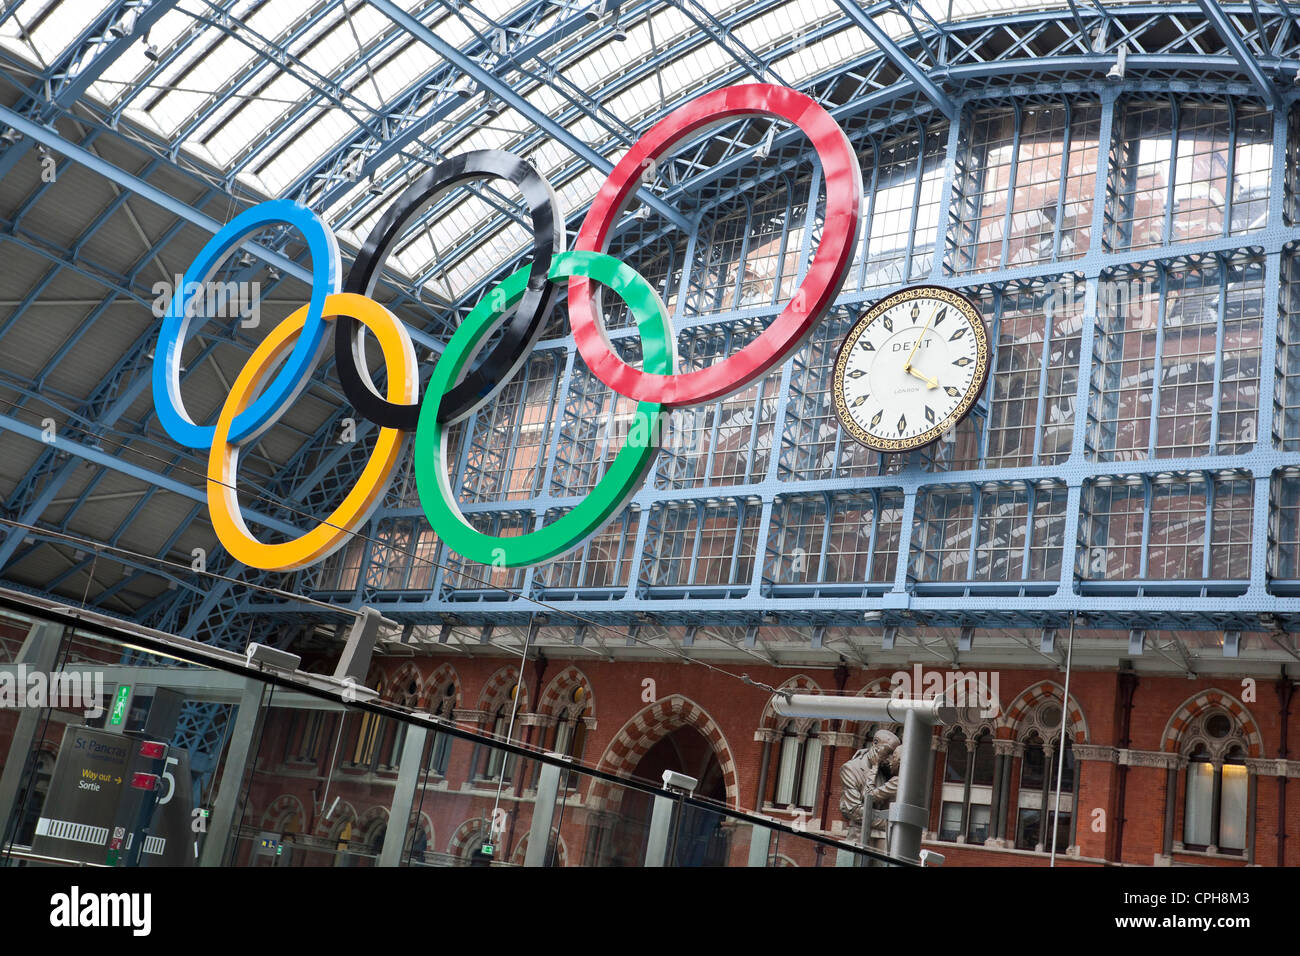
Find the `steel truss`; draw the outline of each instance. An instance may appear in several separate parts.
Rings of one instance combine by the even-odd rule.
[[[567,563],[500,581],[565,610],[623,628],[741,628],[735,645],[760,655],[764,628],[908,627],[1054,627],[1081,610],[1100,628],[1259,629],[1289,623],[1300,584],[1286,523],[1294,512],[1295,378],[1277,372],[1297,337],[1290,305],[1295,185],[1284,172],[1298,145],[1287,119],[1300,27],[1289,5],[1205,3],[1091,6],[938,25],[916,20],[913,32],[811,84],[866,155],[872,204],[906,191],[912,234],[933,220],[932,243],[871,244],[820,336],[760,387],[704,410],[684,428],[705,451],[672,450],[622,519]],[[1043,394],[1024,411],[1040,434],[1021,462],[990,466],[997,429],[994,385],[966,434],[905,462],[867,461],[843,443],[824,413],[826,357],[861,308],[898,284],[926,279],[988,297],[994,334],[1017,317],[1014,298],[1039,296],[1067,274],[1079,298],[1076,312],[1046,319],[1032,377],[1041,385],[1060,376],[1053,340],[1077,356],[1071,419],[1053,421]],[[753,160],[766,126],[736,124],[721,154],[693,146],[682,150],[650,191],[656,211],[624,228],[615,246],[671,293],[684,356],[706,362],[762,327],[780,296],[747,302],[741,268],[720,288],[715,250],[732,215],[739,262],[773,254],[803,268],[818,232],[818,171],[794,137],[778,133],[765,163]],[[1255,438],[1225,445],[1222,383],[1238,370],[1215,365],[1207,447],[1195,455],[1160,457],[1155,428],[1131,459],[1115,454],[1125,384],[1106,352],[1125,331],[1100,294],[1103,281],[1127,272],[1218,288],[1213,337],[1230,336],[1241,268],[1254,269],[1259,290]],[[1239,107],[1269,106],[1271,157],[1266,216],[1258,228],[1182,241],[1167,220],[1158,244],[1130,249],[1132,212],[1120,129],[1129,106],[1158,94],[1174,104],[1211,97],[1226,105],[1228,134],[1237,136]],[[378,200],[354,189],[355,177],[381,173],[385,189],[399,182],[393,158],[429,162],[451,146],[451,134],[425,135],[459,107],[450,85],[466,70],[490,94],[510,105],[592,44],[575,6],[543,24],[540,4],[506,22],[506,53],[484,36],[421,78],[289,190],[354,222]],[[1009,110],[1016,150],[1030,104],[1055,103],[1066,112],[1094,102],[1100,151],[1087,253],[1070,257],[1059,214],[1038,261],[1013,260],[1006,227],[996,265],[970,266],[979,237],[971,231],[987,181],[986,158],[972,151],[971,122],[991,110]],[[503,500],[514,466],[501,455],[519,420],[486,408],[462,430],[456,477],[475,486],[466,513],[495,526],[527,525],[572,505],[605,461],[617,408],[577,363],[563,323],[557,321],[534,361],[550,363],[536,386],[547,395],[541,457],[528,494]],[[430,546],[405,476],[349,555],[350,579],[336,562],[302,575],[296,586],[343,609],[369,604],[410,625],[494,626],[529,621],[537,606],[475,585],[454,558]],[[1199,507],[1212,545],[1216,495],[1247,501],[1249,560],[1226,577],[1151,578],[1152,521],[1137,529],[1138,574],[1118,579],[1091,577],[1091,548],[1120,522],[1110,484],[1148,504],[1177,492]],[[142,615],[152,625],[236,646],[253,635],[284,642],[302,622],[339,622],[303,604],[268,601],[221,584],[165,591]],[[338,447],[327,421],[265,491],[292,508],[267,508],[267,520],[286,523],[335,499],[361,465],[358,450]],[[80,431],[141,442],[145,426],[122,418],[146,385],[150,331],[125,351],[116,371],[88,399],[60,396]],[[526,151],[578,116],[595,118],[609,136],[598,152],[626,142],[631,130],[598,106],[698,43],[714,42],[753,13],[748,7],[588,93],[565,91],[569,106],[517,143]],[[124,101],[77,145],[53,130],[77,96],[39,97],[8,115],[36,141],[98,169],[129,195],[157,201],[143,182],[87,155],[96,137],[116,136]],[[41,522],[62,486],[91,454],[74,442],[46,453],[5,505],[22,522],[64,529],[93,496],[94,481],[56,523]],[[131,275],[110,278],[79,254],[88,235],[68,250],[49,250],[51,270],[29,297],[33,301],[59,270],[72,269],[142,303],[144,255]],[[155,146],[157,163],[181,170],[204,192],[195,209],[233,189],[240,166],[218,181],[176,163],[179,139]],[[794,40],[762,55],[731,44],[732,68],[710,83],[754,77],[794,47]],[[859,29],[895,5],[877,4],[816,26],[799,44]],[[775,230],[760,224],[753,202],[780,181],[786,192]],[[444,269],[466,256],[512,212],[505,201],[499,218],[446,254]],[[1149,383],[1154,417],[1163,375],[1179,374],[1160,340]],[[370,53],[432,38],[418,17],[404,35],[385,34]],[[320,98],[342,97],[357,66],[318,84]],[[154,573],[142,565],[96,599],[105,609],[129,582]],[[4,238],[41,251],[19,214]],[[14,533],[0,551],[5,564],[35,545]],[[581,152],[553,174],[562,185],[592,159]],[[1121,46],[1127,51],[1124,83],[1104,82]],[[146,473],[131,475],[151,485],[133,515],[168,485]],[[839,575],[846,547],[856,555],[850,579]],[[482,293],[479,285],[454,304],[463,313]],[[159,247],[195,217],[177,217]],[[563,46],[549,73],[535,62]],[[35,380],[24,385],[30,402],[46,394]],[[626,5],[625,23],[651,9]],[[217,559],[222,573],[248,573]]]

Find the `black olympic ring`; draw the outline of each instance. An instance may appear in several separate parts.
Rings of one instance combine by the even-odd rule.
[[[476,150],[447,159],[422,175],[399,196],[370,233],[346,277],[344,291],[371,296],[383,263],[409,221],[450,189],[466,179],[505,179],[519,188],[530,209],[534,248],[526,291],[496,344],[444,397],[437,413],[439,423],[450,424],[465,418],[504,387],[524,363],[543,330],[557,297],[557,286],[547,278],[553,257],[563,251],[563,218],[554,189],[528,161],[501,150]],[[379,426],[416,431],[421,404],[394,404],[381,397],[370,379],[364,359],[363,326],[352,316],[336,316],[335,354],[337,370],[344,394],[355,410]]]

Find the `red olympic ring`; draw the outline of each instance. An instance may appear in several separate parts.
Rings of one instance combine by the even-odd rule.
[[[674,375],[646,373],[625,363],[613,349],[587,279],[574,276],[569,283],[569,314],[576,345],[591,373],[615,392],[638,401],[653,402],[672,408],[709,402],[739,391],[784,359],[805,340],[839,292],[853,260],[862,205],[862,179],[858,159],[843,131],[824,108],[807,96],[792,89],[766,84],[748,84],[724,88],[704,95],[676,109],[646,132],[615,167],[595,198],[576,239],[574,249],[606,253],[614,223],[634,195],[644,171],[677,142],[696,131],[744,115],[760,114],[782,118],[798,126],[810,140],[820,159],[827,198],[822,240],[802,282],[785,308],[761,335],[727,359],[702,369]]]

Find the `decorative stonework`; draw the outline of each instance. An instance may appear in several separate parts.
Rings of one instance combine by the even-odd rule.
[[[1166,769],[1177,769],[1184,761],[1178,755],[1151,751],[1129,750],[1119,749],[1118,754],[1118,763],[1124,766]]]
[[[557,717],[570,706],[574,689],[581,686],[584,691],[585,713],[594,713],[595,703],[591,683],[585,674],[575,666],[570,666],[551,680],[541,695],[537,712]]]
[[[385,698],[395,705],[417,708],[424,699],[426,689],[419,670],[414,663],[408,661],[395,671],[385,683]]]
[[[509,691],[512,686],[518,684],[518,713],[526,713],[529,709],[527,687],[520,681],[517,668],[513,665],[508,665],[498,669],[486,683],[479,697],[478,709],[493,715],[503,703],[510,703]]]
[[[432,713],[443,713],[446,709],[444,692],[449,685],[455,689],[450,699],[452,711],[459,710],[463,706],[461,681],[455,668],[449,663],[443,663],[437,668],[423,685],[424,689],[421,706]]]
[[[993,742],[994,754],[1000,756],[1013,756],[1018,749],[1024,749],[1018,746],[1016,742],[1004,739],[995,739]]]
[[[1032,718],[1041,705],[1050,701],[1060,705],[1064,697],[1064,690],[1060,685],[1048,680],[1043,680],[1027,688],[1019,694],[997,719],[996,725],[998,729],[1006,729],[1016,737],[1026,736],[1030,728],[1021,725]],[[1074,744],[1085,743],[1091,738],[1086,720],[1075,696],[1071,695],[1068,710],[1068,729]]]
[[[1243,762],[1252,774],[1264,776],[1291,776],[1295,774],[1288,773],[1288,761],[1280,758],[1246,758]]]
[[[284,832],[292,819],[296,817],[299,830],[304,824],[306,819],[304,806],[299,798],[290,794],[284,794],[275,799],[262,817],[261,824],[262,829],[277,832]]]
[[[1114,763],[1118,761],[1119,750],[1112,746],[1089,744],[1073,744],[1072,751],[1077,760],[1088,760]]]
[[[1186,738],[1195,733],[1198,719],[1210,712],[1223,712],[1233,721],[1234,733],[1228,736],[1243,738],[1247,757],[1261,757],[1263,753],[1262,736],[1257,723],[1242,703],[1227,692],[1216,689],[1209,689],[1200,692],[1187,699],[1177,710],[1166,726],[1162,737],[1161,750],[1171,753],[1189,750],[1192,742]],[[1217,748],[1212,740],[1203,740],[1212,754]]]
[[[471,843],[487,833],[487,823],[485,819],[476,817],[463,822],[452,835],[447,848],[447,852],[457,858],[463,858],[465,850]]]

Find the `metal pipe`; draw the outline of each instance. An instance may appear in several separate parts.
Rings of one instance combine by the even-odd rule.
[[[940,698],[916,699],[869,697],[836,697],[832,695],[783,694],[773,698],[773,709],[779,716],[835,718],[857,721],[874,721],[892,723],[905,723],[906,714],[914,712],[927,719],[931,727],[935,723],[949,724],[966,720],[979,720],[979,707],[952,707]]]
[[[924,769],[923,764],[930,752],[930,740],[933,723],[920,709],[910,709],[905,713],[898,796],[890,806],[888,817],[891,823],[888,839],[889,855],[897,859],[919,862],[923,829],[928,819]]]
[[[888,852],[896,859],[919,863],[922,835],[929,818],[925,762],[930,754],[931,731],[935,724],[978,719],[979,707],[961,708],[950,706],[940,698],[916,699],[858,697],[838,697],[830,695],[780,694],[772,699],[773,710],[780,716],[833,718],[903,724],[902,754],[900,763],[898,796],[889,809]],[[870,833],[870,799],[864,805],[863,839],[865,845]]]

